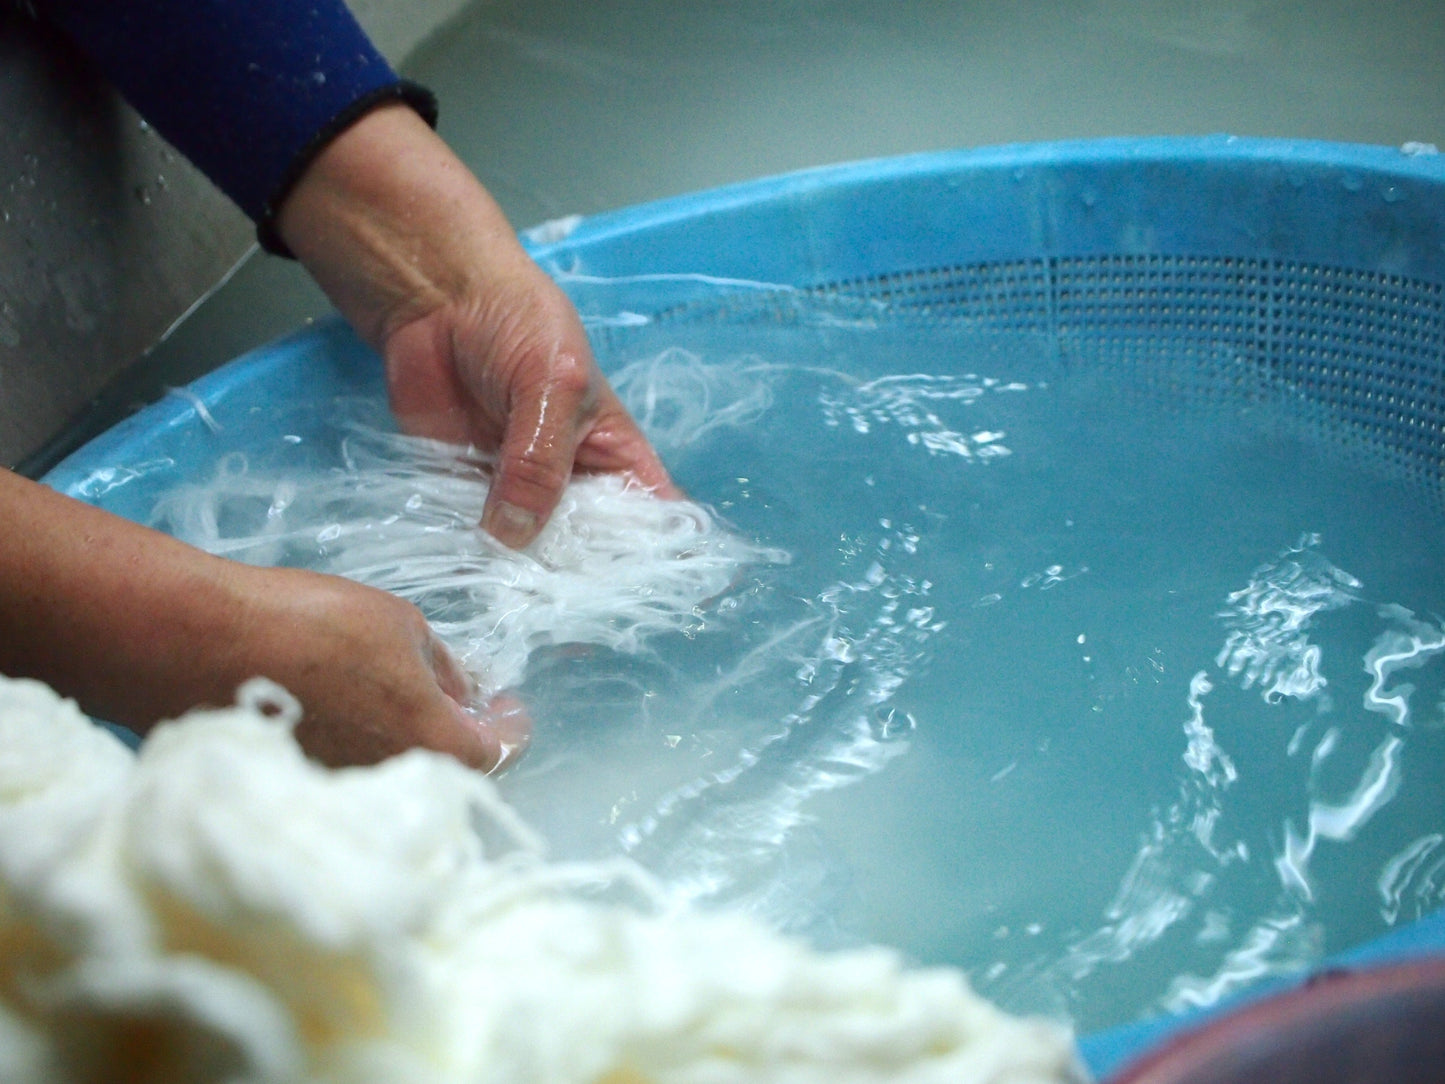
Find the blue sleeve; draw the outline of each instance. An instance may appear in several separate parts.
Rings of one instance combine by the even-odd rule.
[[[434,125],[436,102],[426,89],[398,78],[340,0],[39,0],[40,13],[79,44],[138,111],[256,222],[261,241],[269,250],[285,252],[272,221],[278,206],[314,156],[338,133],[372,107],[389,100],[406,101]]]

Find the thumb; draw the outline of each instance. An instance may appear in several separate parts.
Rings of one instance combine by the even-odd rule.
[[[531,721],[517,700],[501,695],[480,708],[469,708],[449,698],[445,698],[438,723],[440,728],[428,745],[436,751],[450,754],[468,766],[490,773],[519,756],[529,744]]]
[[[588,364],[572,357],[562,364],[563,371],[578,367],[583,373],[555,378],[517,402],[507,419],[499,450],[499,460],[483,512],[480,526],[500,542],[514,549],[522,549],[534,540],[558,503],[569,480],[589,402],[594,399]]]
[[[530,720],[518,699],[505,693],[496,695],[483,704],[478,705],[476,683],[438,637],[432,632],[427,643],[428,662],[441,693],[432,745],[438,751],[450,753],[466,764],[484,771],[492,771],[524,750],[530,737]]]

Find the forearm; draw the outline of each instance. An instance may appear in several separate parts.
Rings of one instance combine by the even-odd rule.
[[[259,568],[221,559],[0,469],[0,673],[41,679],[94,715],[144,731],[199,704],[230,704],[240,683],[254,676],[270,677],[298,696],[305,713],[296,735],[307,752],[330,765],[371,763],[418,745],[450,754],[473,766],[490,769],[501,757],[502,744],[520,742],[526,725],[510,705],[473,704],[474,686],[416,608],[392,595],[342,578],[296,569]]]
[[[0,672],[39,678],[78,700],[86,711],[143,730],[156,720],[202,702],[227,702],[239,682],[250,676],[234,649],[236,624],[245,621],[245,605],[230,564],[163,535],[61,495],[5,470],[0,475]]]
[[[450,148],[410,107],[391,104],[373,110],[332,141],[311,164],[280,207],[276,221],[279,235],[343,313],[378,350],[398,328],[458,298],[485,297],[498,285],[520,274],[539,276],[500,208]]]
[[[433,117],[435,104],[426,90],[399,79],[340,0],[160,0],[33,0],[40,14],[69,35],[149,121],[259,224],[263,241],[269,238],[270,217],[314,152],[346,124],[378,101],[401,97]]]

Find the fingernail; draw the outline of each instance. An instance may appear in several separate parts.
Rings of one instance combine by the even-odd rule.
[[[537,515],[510,503],[500,501],[486,509],[481,527],[498,540],[513,549],[521,549],[535,537],[539,524]]]

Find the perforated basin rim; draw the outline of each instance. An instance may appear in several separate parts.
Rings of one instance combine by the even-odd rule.
[[[586,220],[563,241],[538,247],[538,260],[567,279],[581,306],[605,313],[617,296],[596,278],[654,277],[651,306],[637,315],[652,321],[706,319],[717,280],[779,283],[789,289],[883,305],[893,317],[967,322],[978,330],[1046,335],[1062,362],[1115,370],[1128,387],[1163,380],[1167,396],[1273,395],[1293,397],[1300,419],[1348,449],[1382,461],[1439,500],[1445,459],[1445,157],[1390,148],[1216,137],[1204,139],[1111,140],[921,155],[801,173]],[[597,331],[608,346],[630,335],[626,324]],[[749,290],[732,303],[761,306],[766,300]],[[699,278],[658,281],[667,272]]]
[[[625,347],[637,327],[665,322],[785,318],[797,293],[883,310],[895,318],[965,323],[982,331],[1044,336],[1063,364],[1101,367],[1118,376],[1120,386],[1164,398],[1268,395],[1285,401],[1319,435],[1404,477],[1437,502],[1445,491],[1445,158],[1381,147],[1212,137],[1200,139],[1109,140],[930,154],[815,170],[711,191],[533,231],[527,239],[538,261],[561,280],[585,315],[603,358]],[[173,396],[137,414],[58,465],[46,478],[55,487],[121,514],[145,519],[158,490],[212,470],[210,435],[191,400]],[[377,359],[337,321],[328,321],[236,360],[188,389],[206,407],[260,413],[291,396],[381,390]],[[1445,951],[1445,912],[1440,911],[1341,957],[1329,967]],[[1179,1020],[1144,1021],[1082,1039],[1085,1058],[1101,1077],[1179,1025]]]

